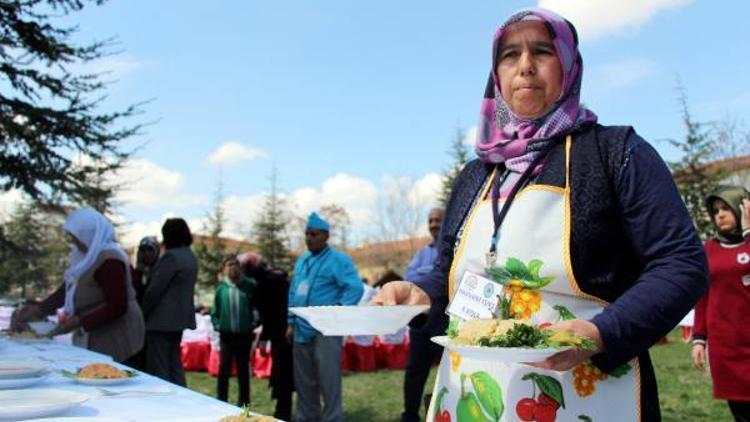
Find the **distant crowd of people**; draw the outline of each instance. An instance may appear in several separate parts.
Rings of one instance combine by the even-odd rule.
[[[252,252],[225,256],[210,312],[213,329],[219,333],[220,359],[216,398],[227,401],[229,380],[234,368],[239,382],[238,406],[250,404],[250,356],[256,326],[263,325],[258,341],[262,350],[270,341],[272,362],[270,385],[276,403],[275,418],[292,420],[292,392],[297,391],[296,421],[343,420],[341,370],[343,338],[322,335],[306,321],[289,313],[288,307],[366,304],[383,284],[403,277],[391,271],[370,287],[363,283],[351,258],[328,244],[330,224],[316,213],[311,213],[305,228],[306,251],[298,258],[291,278],[283,269],[271,267],[259,254]],[[117,361],[182,386],[187,385],[181,359],[182,331],[196,328],[194,296],[199,265],[191,248],[193,238],[187,223],[181,218],[167,219],[162,228],[162,243],[154,236],[143,237],[137,248],[134,266],[122,247],[115,240],[115,231],[111,222],[95,209],[83,208],[70,213],[63,227],[71,244],[70,264],[64,275],[65,283],[41,302],[25,304],[17,309],[12,319],[12,329],[24,329],[27,322],[57,314],[58,323],[49,336],[71,333],[75,345],[108,355]],[[437,311],[433,328],[414,331],[404,385],[405,421],[417,417],[425,382],[430,368],[439,355],[439,349],[429,338],[444,331],[448,319]],[[434,240],[415,256],[406,271],[407,280],[429,271],[435,257],[435,242],[442,218],[442,209],[432,209],[427,223]],[[431,359],[421,359],[424,351],[431,353]],[[365,286],[371,293],[363,302]]]

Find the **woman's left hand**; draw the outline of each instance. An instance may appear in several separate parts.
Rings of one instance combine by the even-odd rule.
[[[743,232],[750,229],[750,200],[747,199],[743,199],[740,205],[741,211],[741,228]]]
[[[568,331],[581,336],[585,336],[591,338],[596,344],[596,350],[591,351],[574,348],[557,353],[540,362],[531,363],[532,366],[559,371],[566,371],[574,367],[603,350],[603,345],[600,333],[596,325],[586,320],[575,319],[560,322],[547,328],[556,331]]]
[[[81,326],[80,319],[74,315],[63,320],[54,328],[47,334],[47,337],[52,337],[68,333],[76,329]]]

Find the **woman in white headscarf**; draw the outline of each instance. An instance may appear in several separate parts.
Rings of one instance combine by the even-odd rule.
[[[76,345],[111,356],[118,362],[125,362],[140,350],[144,341],[144,320],[136,299],[131,279],[131,263],[125,251],[114,240],[115,234],[114,227],[102,214],[91,208],[83,208],[70,213],[63,227],[71,244],[70,265],[64,275],[64,284],[39,305],[29,305],[19,309],[15,322],[16,327],[22,326],[29,320],[52,314],[61,306],[65,310],[57,326],[51,331],[50,336],[73,332],[73,341]]]

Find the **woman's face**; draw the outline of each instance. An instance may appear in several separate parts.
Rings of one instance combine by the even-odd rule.
[[[80,252],[84,254],[87,253],[88,249],[87,245],[81,241],[74,235],[68,232],[66,232],[66,234],[70,243],[76,247]]]
[[[513,112],[518,116],[524,118],[533,118],[543,115],[560,98],[562,87],[562,69],[554,46],[551,38],[543,23],[538,21],[522,21],[509,26],[503,34],[498,52],[496,74],[500,81],[500,86],[503,98]]]
[[[147,266],[151,266],[156,263],[156,259],[157,255],[153,249],[149,247],[143,247],[138,250],[139,257],[142,263]]]
[[[729,205],[724,200],[716,199],[712,205],[714,213],[714,222],[720,232],[728,233],[734,231],[737,227],[737,219]]]

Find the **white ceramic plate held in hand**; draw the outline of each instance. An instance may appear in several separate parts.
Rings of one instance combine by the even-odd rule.
[[[393,334],[409,323],[411,319],[428,309],[428,305],[397,305],[393,306],[329,306],[295,307],[289,308],[292,313],[306,320],[316,329],[325,335],[332,336],[363,335],[380,335]]]
[[[0,391],[0,419],[6,419],[17,420],[27,418],[41,417],[51,415],[58,414],[72,407],[77,406],[89,399],[88,395],[80,392],[52,389],[27,389],[25,390],[12,390]]]
[[[548,357],[565,350],[570,348],[546,348],[542,349],[511,347],[494,347],[463,345],[453,344],[448,336],[437,336],[431,338],[432,341],[449,350],[457,353],[466,358],[503,363],[530,363],[542,361]]]
[[[28,324],[31,329],[37,334],[41,336],[45,336],[55,328],[56,324],[49,321],[38,321],[34,322],[29,322]]]

